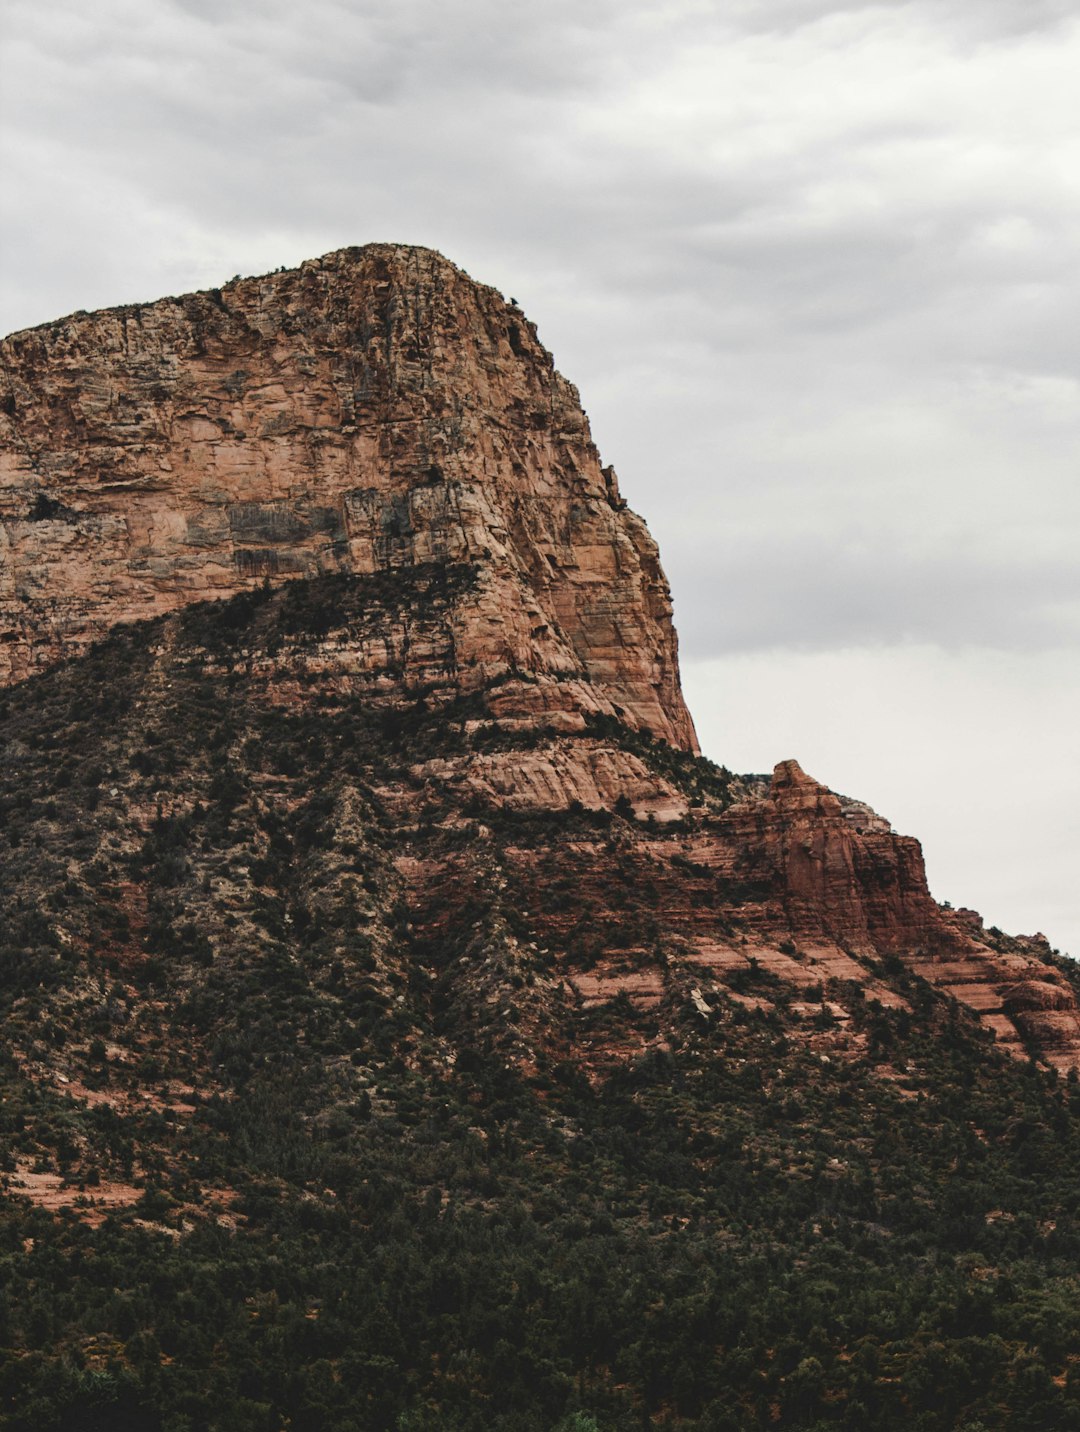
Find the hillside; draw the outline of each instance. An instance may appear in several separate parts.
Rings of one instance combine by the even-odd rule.
[[[738,776],[700,756],[681,696],[667,588],[650,538],[594,452],[583,413],[517,310],[428,252],[376,246],[143,310],[81,316],[7,340],[0,622],[7,684],[0,688],[0,966],[3,970],[3,1299],[0,1303],[0,1426],[14,1429],[479,1429],[1080,1428],[1078,979],[1070,962],[932,902],[917,842],[783,760],[771,778]],[[195,409],[212,415],[219,438],[192,439]],[[324,375],[360,369],[352,401]]]

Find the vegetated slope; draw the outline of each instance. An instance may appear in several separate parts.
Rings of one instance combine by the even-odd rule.
[[[1076,1424],[1077,980],[1041,941],[1008,938],[930,899],[918,844],[783,761],[769,779],[736,777],[700,757],[681,695],[667,587],[652,540],[599,460],[578,401],[518,309],[429,251],[376,244],[202,295],[63,320],[0,344],[0,891],[4,1171],[0,1418],[7,1429],[397,1428],[1064,1427]]]
[[[0,1305],[0,1424],[8,1428],[584,1428],[697,1427],[1063,1428],[1080,1425],[1080,1302],[1077,1297],[1080,1101],[1075,1076],[1003,1053],[974,1013],[921,976],[963,933],[920,892],[907,845],[784,765],[770,792],[607,716],[551,724],[515,718],[501,705],[514,673],[464,693],[408,657],[451,645],[481,577],[465,563],[268,587],[113,633],[88,655],[0,693],[0,958],[3,962],[3,1299]],[[1069,963],[995,935],[996,958],[1019,961],[1060,1006],[1075,984]]]

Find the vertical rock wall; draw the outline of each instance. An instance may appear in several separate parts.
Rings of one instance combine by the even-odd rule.
[[[464,687],[517,677],[523,709],[606,711],[690,750],[697,744],[682,697],[668,589],[652,538],[620,497],[613,472],[602,468],[575,388],[560,376],[522,313],[430,250],[377,245],[340,251],[291,271],[235,282],[220,290],[66,319],[10,337],[0,346],[0,683],[17,680],[83,648],[110,627],[262,583],[338,570],[366,572],[423,562],[475,564],[479,575],[474,603],[457,624],[456,675]]]

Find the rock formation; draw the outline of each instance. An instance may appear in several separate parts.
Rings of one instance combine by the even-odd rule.
[[[400,719],[445,712],[444,738],[376,765],[372,798],[395,827],[395,873],[417,949],[460,944],[483,908],[484,949],[544,948],[550,961],[519,997],[520,1059],[559,1039],[585,1059],[562,1015],[619,1000],[648,1017],[644,1033],[606,1055],[639,1052],[687,1014],[708,1022],[722,1007],[801,1010],[807,1038],[849,1050],[867,1042],[841,994],[854,986],[883,1009],[910,1010],[911,992],[894,974],[917,975],[973,1010],[1005,1050],[1069,1068],[1080,1063],[1080,1015],[1068,974],[1041,945],[985,932],[977,916],[943,909],[929,895],[919,846],[860,803],[834,795],[786,760],[768,783],[734,777],[697,757],[693,725],[682,700],[669,596],[654,544],[599,460],[574,388],[559,375],[520,310],[428,250],[378,245],[335,253],[290,272],[237,281],[219,291],[71,318],[10,337],[0,348],[0,683],[14,684],[83,652],[116,625],[176,614],[153,630],[151,668],[131,700],[137,710],[196,670],[220,674],[222,658],[183,625],[180,608],[250,593],[227,669],[241,663],[251,701],[292,713],[318,709],[320,699],[361,700]],[[502,1009],[506,988],[484,983],[490,959],[459,970],[461,989]],[[511,821],[562,820],[546,856]],[[266,593],[289,581],[314,592],[302,617]],[[147,791],[133,787],[130,808],[145,827],[154,808]],[[193,813],[204,806],[197,784],[168,798]],[[515,937],[507,912],[527,912],[528,930]],[[218,916],[208,906],[204,938],[213,943]],[[493,839],[492,813],[512,825]]]
[[[510,681],[503,705],[526,712],[608,712],[692,750],[694,731],[681,697],[667,586],[645,525],[624,505],[612,469],[602,468],[574,387],[560,376],[522,313],[430,250],[375,245],[335,253],[293,271],[234,282],[220,290],[69,318],[12,336],[0,347],[0,682],[16,680],[81,650],[111,627],[275,580],[337,571],[367,573],[426,561],[476,564],[479,581],[453,635],[453,684],[463,690]],[[413,685],[433,679],[421,655],[411,654]]]

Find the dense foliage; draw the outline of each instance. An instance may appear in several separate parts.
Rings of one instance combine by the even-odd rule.
[[[903,992],[911,1011],[888,1012],[849,985],[828,991],[863,1037],[860,1057],[831,1057],[769,975],[751,970],[708,1019],[674,1012],[666,1045],[628,1000],[567,1012],[515,873],[514,850],[525,849],[556,905],[591,900],[586,867],[595,846],[626,879],[596,922],[581,908],[568,943],[586,966],[599,939],[663,945],[624,811],[572,810],[550,819],[476,808],[453,820],[452,792],[408,776],[418,762],[509,739],[472,726],[484,703],[416,691],[404,706],[305,669],[303,654],[338,628],[379,622],[406,599],[437,613],[469,575],[419,570],[399,579],[340,580],[249,597],[115,635],[87,659],[0,695],[0,953],[4,1028],[0,1121],[8,1194],[0,1205],[0,1426],[11,1432],[304,1432],[406,1429],[894,1429],[1048,1432],[1080,1426],[1080,1086],[1001,1057],[972,1019],[895,964],[878,972]],[[407,909],[395,859],[459,854],[479,872],[450,911]],[[581,737],[623,742],[711,810],[729,799],[730,776],[606,722]],[[26,1197],[20,1174],[52,1177],[65,1196],[54,1209]],[[131,1200],[95,1213],[86,1203],[107,1186],[131,1187]],[[633,1058],[568,1058],[621,1045],[647,1049]],[[824,1002],[809,1027],[827,1037],[833,1016]],[[410,788],[414,820],[392,794]],[[735,996],[769,994],[757,1010]]]

